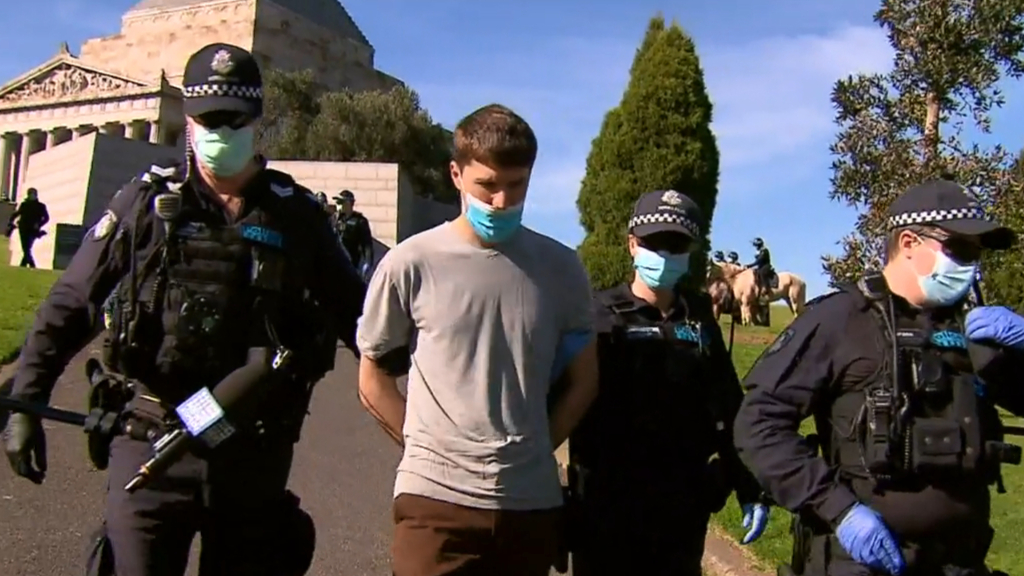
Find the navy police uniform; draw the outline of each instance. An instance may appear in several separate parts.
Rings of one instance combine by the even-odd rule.
[[[722,508],[734,488],[741,502],[756,502],[762,490],[737,458],[731,436],[733,419],[742,399],[741,388],[707,294],[683,290],[668,315],[635,295],[625,283],[596,294],[595,312],[600,368],[600,394],[570,439],[569,497],[572,570],[576,576],[631,574],[672,575],[699,575],[709,517]],[[630,228],[638,236],[670,230],[697,237],[701,226],[698,208],[686,197],[673,192],[672,211],[664,209],[660,192],[639,201]]]
[[[1017,414],[1024,414],[1024,390],[1015,376],[1024,360],[1021,353],[969,343],[963,334],[964,310],[962,303],[935,309],[918,309],[890,291],[883,276],[873,274],[816,300],[764,351],[743,383],[748,390],[735,423],[735,440],[741,456],[777,504],[795,513],[793,560],[784,570],[811,576],[860,576],[874,573],[869,568],[853,561],[833,535],[838,523],[855,504],[862,503],[877,511],[898,541],[910,574],[986,574],[984,560],[992,539],[989,486],[1000,485],[1000,464],[1019,463],[1019,449],[1004,443],[997,405]],[[909,190],[891,207],[890,226],[895,228],[926,223],[959,234],[979,235],[994,248],[1005,247],[1009,232],[984,220],[984,214],[955,185],[930,183]],[[804,438],[798,430],[806,418],[813,418],[818,433]]]
[[[373,239],[369,221],[363,214],[357,211],[352,211],[346,214],[339,208],[333,216],[335,228],[343,245],[358,270],[364,265],[373,265]],[[354,203],[354,194],[346,189],[333,199],[339,205],[345,202]]]
[[[118,192],[40,308],[21,355],[12,395],[41,402],[48,402],[54,383],[72,357],[93,337],[107,296],[116,293],[110,329],[104,349],[106,367],[133,383],[128,435],[116,437],[111,446],[104,530],[98,535],[91,562],[91,574],[134,576],[182,576],[195,533],[203,535],[199,573],[281,576],[304,574],[311,560],[315,536],[311,519],[298,507],[298,499],[286,490],[293,453],[314,383],[332,368],[338,338],[354,350],[355,330],[366,288],[335,242],[327,217],[307,191],[286,174],[262,166],[241,193],[243,205],[236,217],[226,211],[199,175],[191,150],[185,162],[158,163]],[[232,422],[239,432],[215,449],[195,448],[137,492],[129,493],[122,488],[154,451],[149,441],[164,434],[173,408],[202,387],[211,388],[262,350],[287,350],[294,353],[281,381],[258,401],[249,421]],[[234,46],[218,44],[201,49],[187,63],[184,81],[187,115],[234,112],[258,118],[262,101],[260,72],[250,53]]]

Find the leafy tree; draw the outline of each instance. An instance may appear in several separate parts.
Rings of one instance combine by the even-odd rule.
[[[719,170],[719,151],[711,128],[712,106],[705,87],[703,74],[693,41],[675,22],[668,26],[660,15],[652,19],[632,64],[630,80],[620,105],[607,113],[600,132],[593,142],[577,204],[586,237],[578,250],[596,289],[607,288],[629,278],[632,267],[625,241],[628,222],[637,199],[646,192],[674,189],[688,195],[699,205],[708,221],[712,218],[716,201]],[[703,281],[707,258],[707,241],[704,249],[694,257],[688,279],[698,285]]]
[[[983,262],[984,280],[982,284],[987,303],[996,303],[1014,308],[1019,312],[1024,312],[1024,252],[1019,248],[987,254]],[[993,211],[996,218],[1002,223],[1014,229],[1024,239],[1024,188],[1020,183],[1024,182],[1024,150],[1015,160],[1012,170],[1015,185],[1004,191],[995,203]]]
[[[948,173],[976,194],[982,204],[993,209],[1019,186],[1019,180],[1010,169],[1013,155],[998,145],[990,148],[967,142],[969,128],[988,133],[991,127],[990,112],[1004,103],[997,84],[1002,77],[1019,78],[1024,74],[1024,3],[1017,0],[884,0],[874,19],[885,30],[895,54],[892,71],[886,74],[856,75],[837,82],[831,95],[840,132],[830,149],[834,156],[831,197],[861,211],[854,232],[842,240],[843,256],[823,256],[823,266],[833,285],[858,278],[867,269],[879,269],[884,259],[885,213],[894,198],[913,184]]]
[[[424,196],[446,202],[455,202],[458,196],[448,174],[448,163],[451,158],[451,133],[437,124],[422,107],[418,95],[411,89],[401,86],[385,91],[325,91],[308,71],[293,73],[271,70],[265,77],[266,95],[265,114],[258,137],[259,149],[274,159],[358,162],[396,162],[406,169],[418,193]]]

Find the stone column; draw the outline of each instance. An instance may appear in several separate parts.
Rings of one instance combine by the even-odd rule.
[[[0,199],[5,200],[10,200],[12,196],[15,148],[14,137],[10,134],[3,134],[0,138]]]
[[[133,121],[127,124],[126,137],[132,140],[138,140],[142,141],[146,140],[146,127],[144,121]]]
[[[160,121],[151,121],[149,124],[149,141],[150,143],[159,145],[163,143],[163,135],[164,137],[162,126]]]
[[[34,146],[34,140],[38,133],[37,131],[30,131],[21,135],[21,146],[19,162],[18,183],[12,196],[12,199],[16,199],[26,179],[30,155],[35,151]]]

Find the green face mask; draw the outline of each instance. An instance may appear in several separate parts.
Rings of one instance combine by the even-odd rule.
[[[252,125],[237,129],[223,127],[211,130],[193,124],[193,148],[198,160],[216,176],[229,177],[236,175],[243,171],[255,155],[254,146],[255,133]]]

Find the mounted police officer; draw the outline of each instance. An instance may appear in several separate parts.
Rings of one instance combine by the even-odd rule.
[[[730,251],[727,256],[728,263],[735,265],[739,265],[740,261],[739,260],[739,254],[735,251]]]
[[[133,386],[125,435],[116,437],[110,447],[105,523],[93,550],[91,574],[134,576],[180,576],[185,573],[191,542],[198,531],[202,536],[199,574],[302,575],[311,563],[314,540],[313,522],[299,507],[298,498],[286,490],[294,450],[313,384],[332,368],[338,337],[354,349],[354,333],[366,288],[341,253],[324,215],[307,191],[286,174],[269,169],[254,150],[254,125],[263,113],[261,72],[251,53],[235,46],[217,43],[200,49],[186,64],[183,86],[188,143],[186,161],[157,164],[116,194],[41,307],[22,351],[12,396],[45,403],[65,366],[92,337],[105,299],[116,289],[116,301],[103,364]],[[212,389],[244,366],[268,373],[273,385],[252,398],[238,398],[252,408],[236,419],[225,402],[231,433],[220,445],[203,445],[182,405]],[[4,431],[4,447],[16,473],[40,484],[45,476],[45,439],[38,418],[15,413]],[[150,441],[185,426],[196,440],[190,451],[131,495],[123,488],[155,453]]]
[[[748,390],[735,425],[735,439],[742,458],[779,505],[797,514],[792,572],[814,576],[855,576],[886,573],[987,575],[984,560],[992,539],[989,485],[999,485],[1001,463],[1020,463],[1020,449],[1003,443],[997,404],[1016,414],[1024,414],[1024,388],[1018,378],[1024,359],[1024,319],[1004,307],[978,307],[966,314],[963,304],[972,285],[983,250],[1004,250],[1015,242],[1014,232],[986,219],[984,212],[960,186],[950,181],[930,181],[907,190],[889,209],[887,262],[881,274],[872,274],[814,302],[767,348],[744,381]],[[800,422],[813,416],[819,435],[806,439],[798,433]]]
[[[772,266],[770,251],[767,248],[763,239],[759,237],[753,240],[752,244],[756,251],[755,260],[746,267],[754,270],[755,280],[758,291],[759,297],[763,297],[767,294],[771,292],[775,279],[774,270]]]
[[[333,220],[338,234],[355,267],[365,275],[366,271],[373,265],[373,239],[369,220],[361,213],[354,210],[355,198],[354,194],[348,190],[344,190],[333,199],[337,207]]]
[[[743,543],[758,539],[768,520],[768,507],[759,501],[761,490],[735,454],[731,434],[732,421],[743,394],[706,294],[675,286],[688,274],[690,255],[698,248],[705,222],[697,206],[682,193],[671,191],[647,193],[639,199],[629,224],[628,246],[636,272],[633,281],[595,294],[601,393],[570,441],[570,467],[572,566],[574,576],[633,574],[670,575],[699,575],[710,514],[720,511],[733,489],[742,505],[745,526],[751,529]]]
[[[724,252],[720,250],[713,252],[712,258],[714,263],[724,263],[725,259]]]

